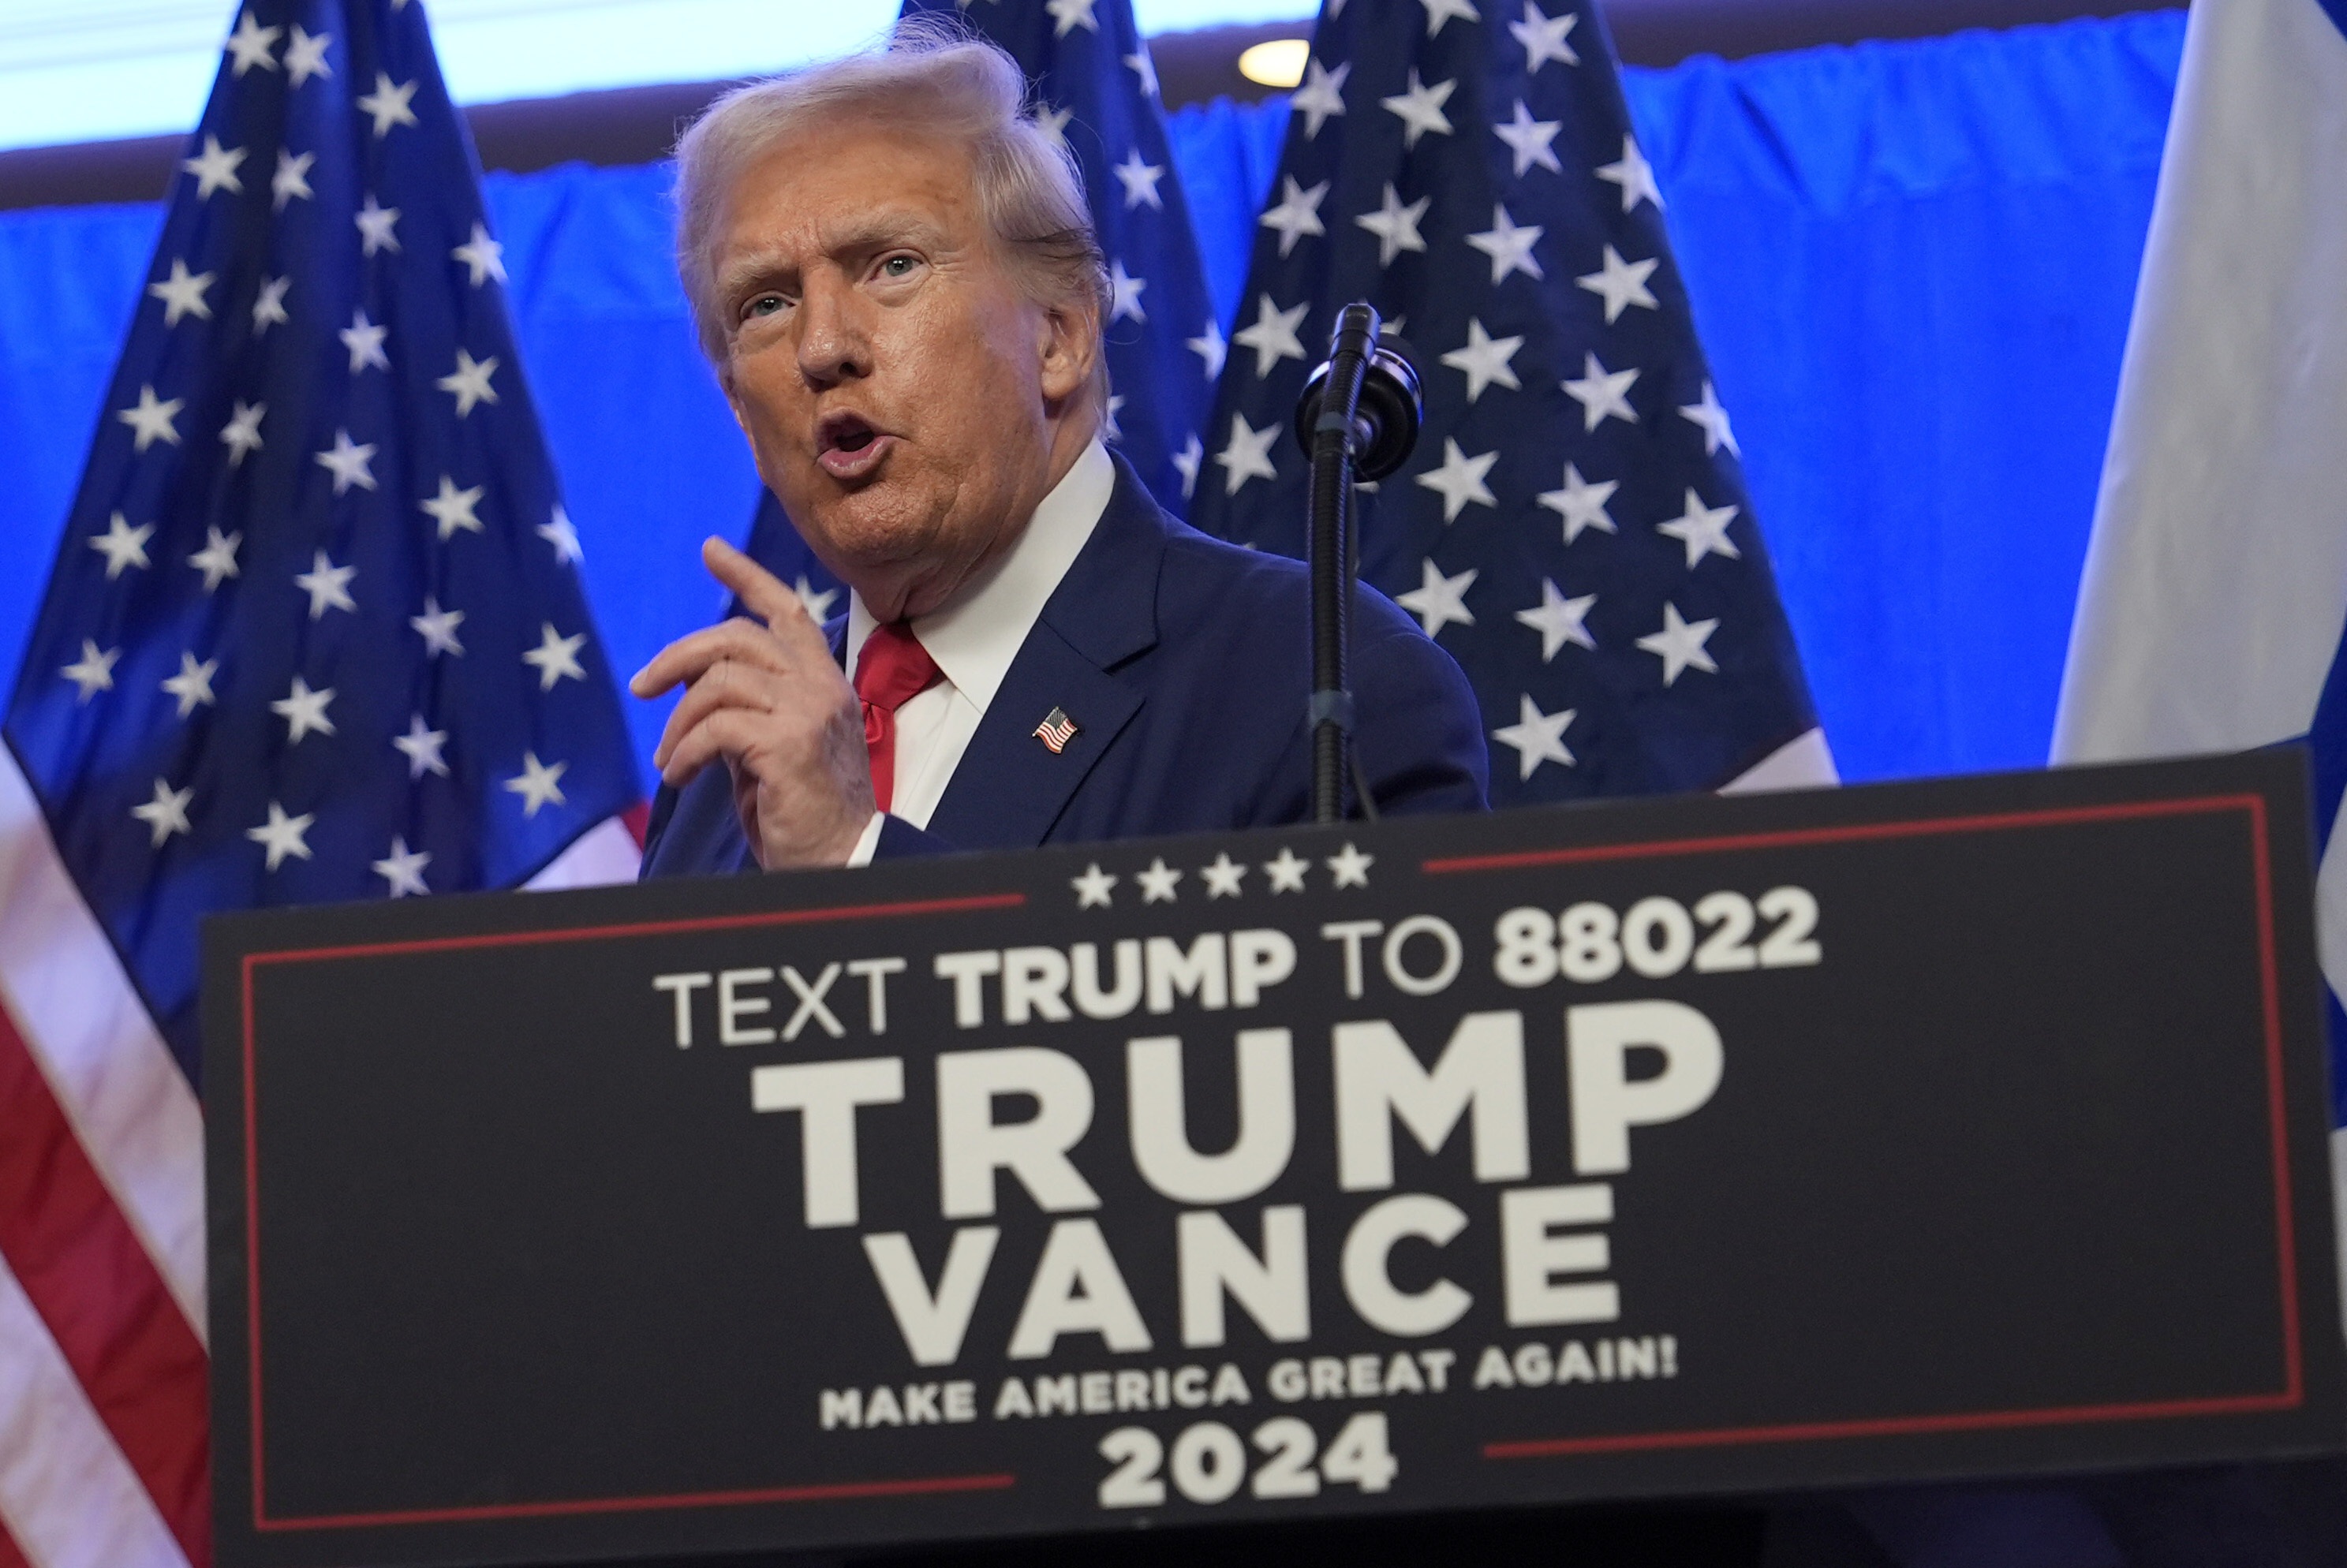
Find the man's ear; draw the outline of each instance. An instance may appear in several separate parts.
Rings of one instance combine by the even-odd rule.
[[[1096,303],[1088,302],[1058,304],[1045,313],[1040,343],[1041,360],[1040,389],[1048,404],[1061,405],[1083,388],[1092,378],[1101,350],[1100,321]]]

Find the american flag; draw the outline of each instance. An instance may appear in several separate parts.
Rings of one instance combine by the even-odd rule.
[[[1205,456],[1202,428],[1225,353],[1223,327],[1212,310],[1194,231],[1163,124],[1153,64],[1127,0],[905,0],[901,16],[955,15],[1012,55],[1030,81],[1040,124],[1072,152],[1081,169],[1095,229],[1110,264],[1112,299],[1104,332],[1111,384],[1107,438],[1131,463],[1162,505],[1178,515],[1184,512]],[[838,584],[815,562],[771,495],[762,497],[747,552],[796,587],[818,620],[834,608]]]
[[[1418,353],[1427,417],[1409,466],[1362,497],[1358,524],[1363,576],[1410,610],[1471,675],[1493,745],[1492,795],[1501,804],[1774,783],[1829,783],[1833,774],[1743,481],[1737,439],[1706,365],[1665,233],[1662,190],[1632,131],[1599,10],[1565,0],[1328,0],[1292,109],[1284,156],[1258,233],[1191,520],[1223,537],[1302,555],[1308,464],[1288,431],[1303,379],[1326,355],[1337,309],[1366,298]]]
[[[1055,754],[1061,753],[1080,727],[1060,708],[1055,706],[1032,733],[1038,738]]]
[[[439,78],[421,8],[398,0],[255,0],[237,16],[204,118],[191,138],[7,714],[0,790],[0,1546],[43,1568],[209,1561],[197,920],[208,911],[631,876],[632,849],[617,818],[639,795],[629,740],[576,572],[579,556],[523,380],[507,314],[503,253],[486,226],[472,150]]]

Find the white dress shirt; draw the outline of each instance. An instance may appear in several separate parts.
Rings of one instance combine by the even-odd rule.
[[[913,634],[941,671],[941,679],[897,709],[893,799],[887,812],[926,828],[980,722],[1043,608],[1096,528],[1114,488],[1114,466],[1097,438],[1040,503],[1018,540],[947,606],[910,622]],[[852,675],[866,639],[877,624],[859,595],[850,595],[845,666]],[[883,815],[875,813],[847,861],[851,866],[868,864],[877,845]]]

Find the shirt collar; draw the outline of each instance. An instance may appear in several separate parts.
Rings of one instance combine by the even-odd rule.
[[[1103,445],[1096,438],[1040,502],[1020,536],[1000,557],[944,608],[912,621],[911,630],[952,686],[981,712],[988,707],[1049,599],[1090,538],[1113,492],[1116,470]],[[876,623],[859,595],[851,594],[844,663],[851,674],[864,641]]]

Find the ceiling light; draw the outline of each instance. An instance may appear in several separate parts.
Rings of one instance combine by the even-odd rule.
[[[1243,51],[1238,59],[1238,70],[1246,79],[1263,86],[1284,89],[1296,87],[1303,78],[1309,52],[1309,42],[1303,38],[1280,38],[1259,43]]]

